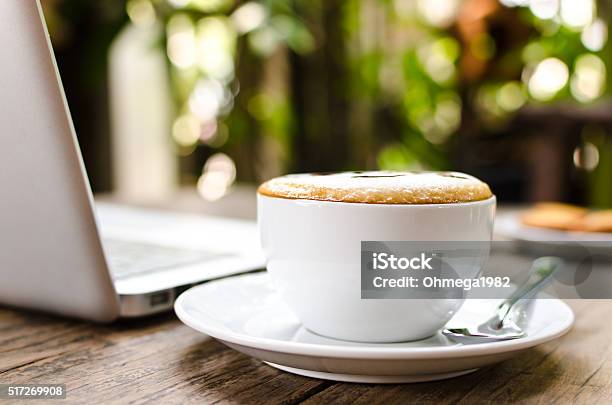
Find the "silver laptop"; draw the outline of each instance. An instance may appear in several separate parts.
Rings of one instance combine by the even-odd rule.
[[[113,205],[100,205],[95,207],[56,66],[40,5],[37,0],[1,0],[0,5],[0,303],[97,321],[111,321],[117,318],[142,316],[170,309],[177,294],[189,286],[207,280],[263,267],[255,223],[245,221],[137,210]]]

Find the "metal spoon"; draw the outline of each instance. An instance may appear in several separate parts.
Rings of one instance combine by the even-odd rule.
[[[517,325],[515,317],[516,308],[520,302],[525,303],[523,300],[533,298],[552,277],[558,269],[562,267],[563,261],[557,257],[541,257],[533,261],[530,271],[530,275],[525,284],[514,292],[511,296],[498,306],[495,316],[480,325],[472,327],[445,329],[441,332],[446,336],[457,342],[464,343],[480,343],[515,339],[523,337],[527,334]],[[531,304],[532,300],[529,300],[525,305],[524,310]]]

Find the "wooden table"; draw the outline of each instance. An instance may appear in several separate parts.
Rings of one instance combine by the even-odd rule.
[[[528,351],[509,361],[462,377],[436,382],[400,385],[374,385],[339,383],[302,377],[279,371],[260,362],[227,348],[221,344],[186,327],[172,313],[134,322],[120,322],[110,325],[97,325],[0,307],[0,383],[66,383],[70,403],[214,403],[331,403],[416,403],[551,402],[612,403],[612,325],[609,321],[612,314],[612,301],[581,301],[569,302],[576,315],[576,323],[572,331],[563,338]],[[221,213],[221,207],[242,207],[243,216],[254,216],[252,190],[242,190],[231,197],[240,199],[241,203],[221,202],[206,206],[191,196],[174,201],[185,210]]]

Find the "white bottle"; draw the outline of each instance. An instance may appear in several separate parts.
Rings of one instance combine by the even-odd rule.
[[[177,188],[177,157],[174,152],[171,139],[172,101],[170,93],[166,59],[162,48],[156,46],[162,28],[157,24],[146,26],[138,26],[129,23],[113,41],[109,53],[109,74],[112,147],[113,180],[116,194],[120,199],[137,202],[148,201],[159,201],[167,198]]]

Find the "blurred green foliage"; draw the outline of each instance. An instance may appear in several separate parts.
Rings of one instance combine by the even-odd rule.
[[[345,74],[336,78],[338,90],[346,92],[335,100],[346,110],[336,116],[343,124],[352,142],[336,144],[356,151],[337,153],[341,168],[372,167],[395,169],[418,168],[447,168],[447,149],[453,134],[477,126],[495,128],[526,105],[565,101],[591,103],[603,95],[607,76],[606,65],[600,56],[607,39],[607,23],[597,16],[596,3],[567,0],[543,2],[534,1],[438,1],[404,0],[290,1],[276,0],[241,2],[229,0],[129,0],[127,8],[135,24],[151,9],[165,28],[164,42],[167,48],[180,120],[193,120],[194,126],[175,126],[175,136],[182,155],[189,155],[203,148],[209,152],[220,150],[249,161],[242,176],[254,179],[268,176],[262,156],[248,156],[235,145],[250,145],[252,155],[266,154],[256,147],[263,145],[275,151],[271,157],[283,163],[271,170],[308,169],[308,164],[294,165],[297,132],[301,130],[306,142],[319,142],[319,136],[310,132],[326,127],[317,122],[335,115],[299,117],[295,93],[306,93],[306,97],[330,97],[336,90],[336,82],[319,94],[295,87],[296,81],[308,82],[309,76],[294,70],[302,64],[315,71],[319,63]],[[337,53],[329,46],[338,46],[338,37],[343,44]],[[328,147],[321,142],[320,151]]]
[[[591,0],[275,0],[252,1],[224,0],[130,0],[123,2],[99,2],[100,16],[122,6],[135,26],[160,26],[159,43],[166,51],[177,114],[172,133],[188,182],[191,172],[196,178],[209,159],[220,152],[236,166],[238,179],[256,181],[288,171],[360,169],[445,169],[453,166],[448,154],[458,139],[496,132],[525,109],[554,105],[595,105],[607,94],[608,69],[607,16],[601,5]],[[71,16],[83,7],[74,0],[46,0],[48,22],[57,42],[71,35]],[[600,167],[607,167],[607,142],[586,137],[582,143],[595,146]],[[593,172],[598,166],[583,168],[580,158],[576,166]]]

